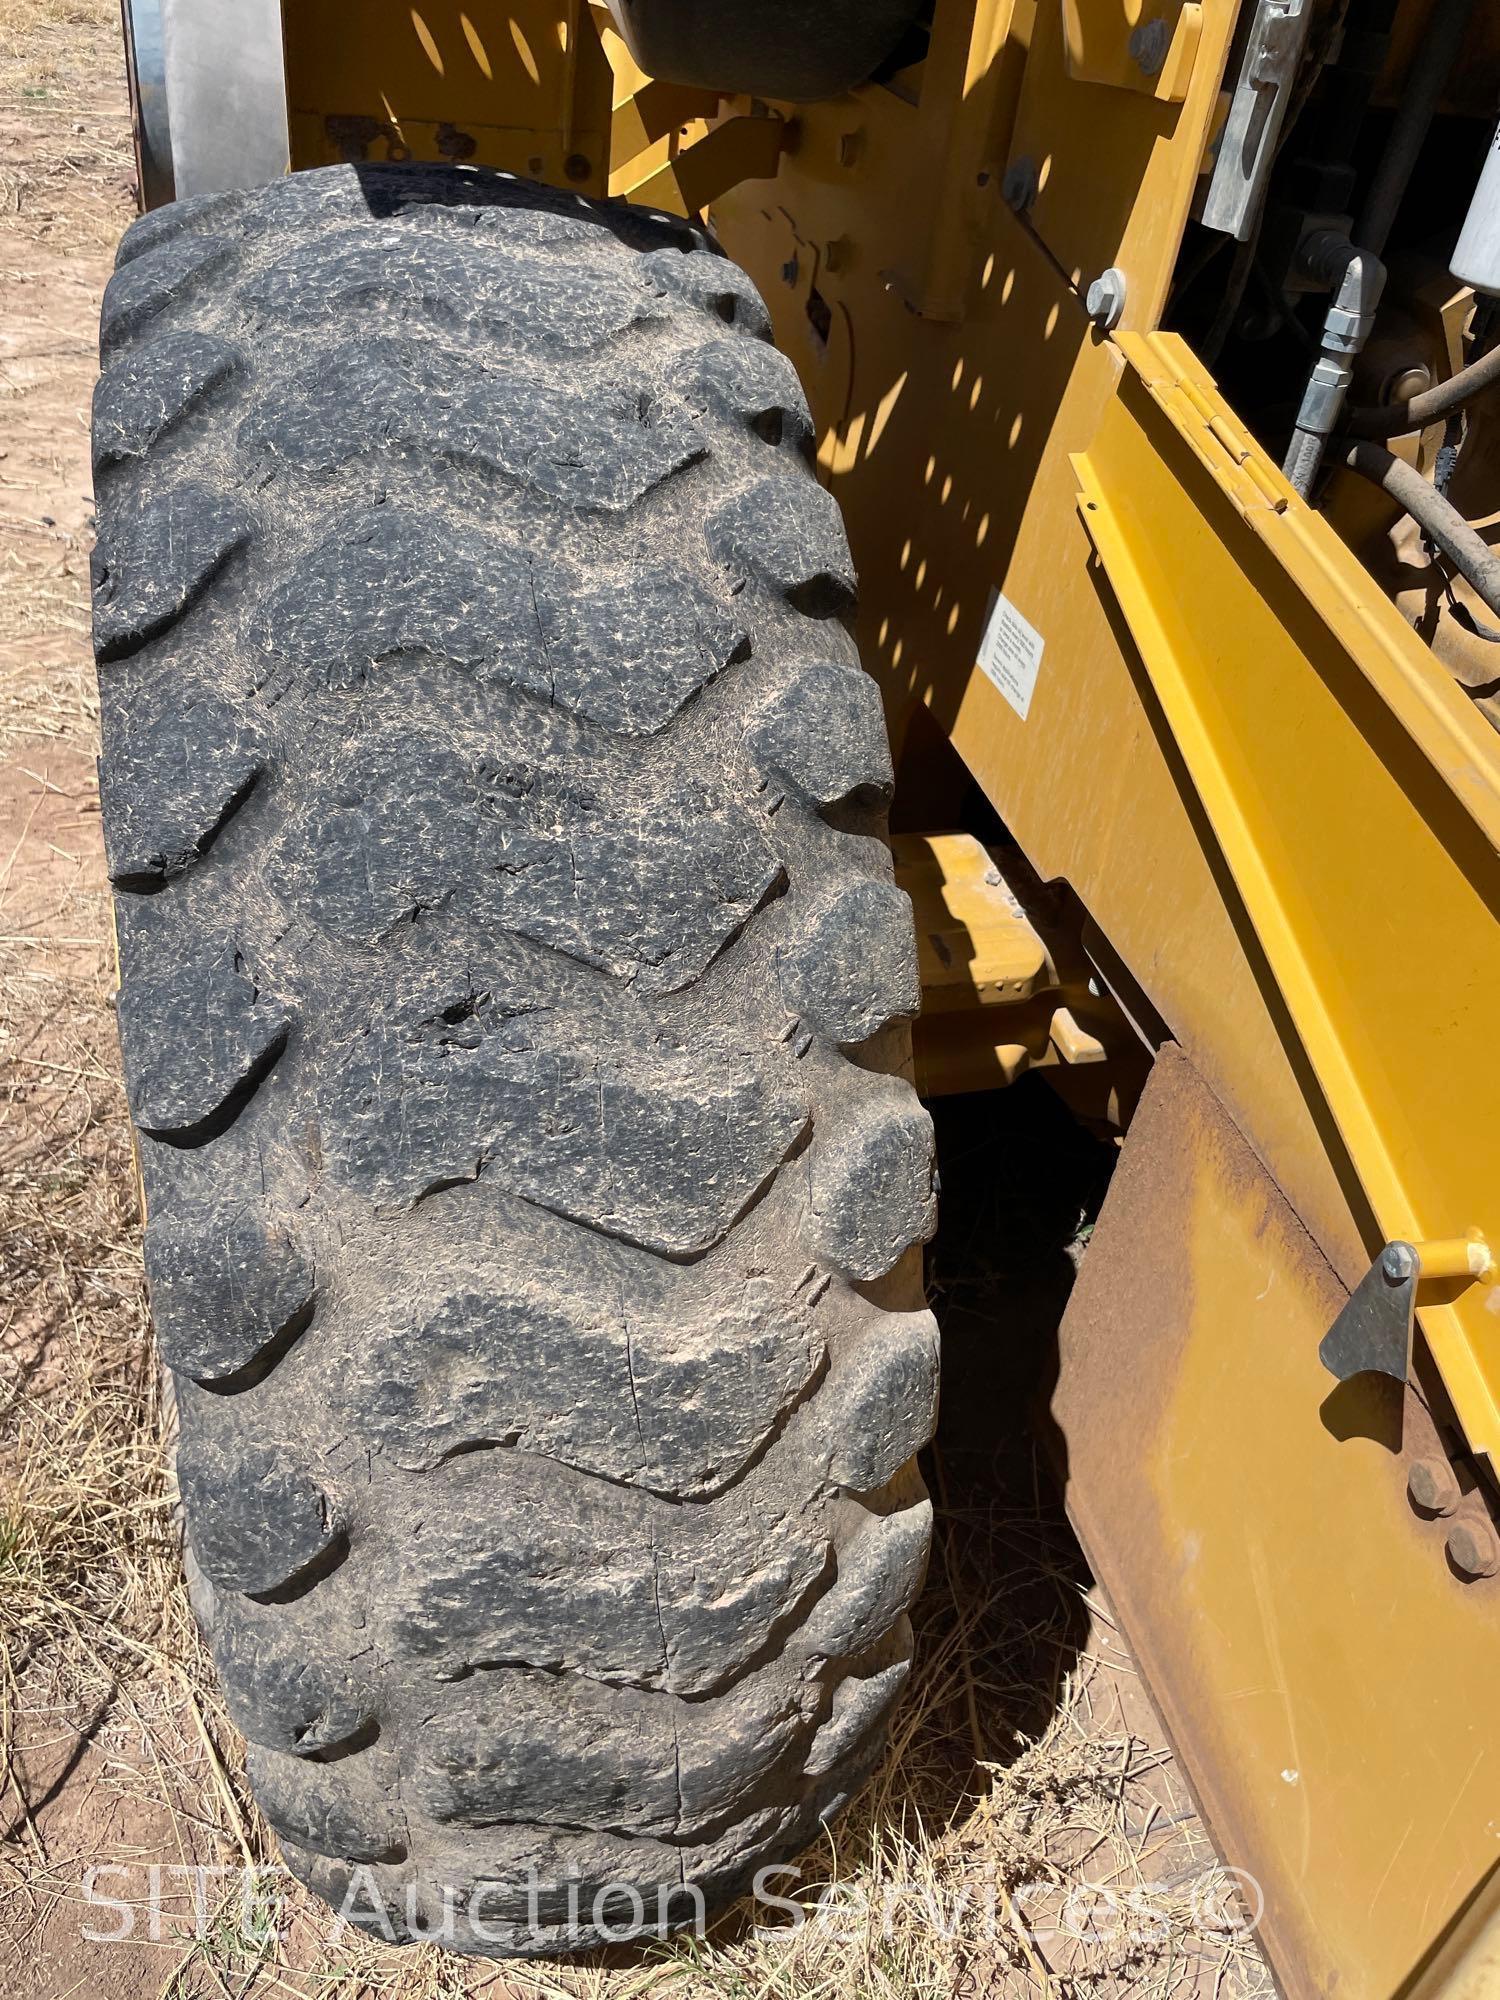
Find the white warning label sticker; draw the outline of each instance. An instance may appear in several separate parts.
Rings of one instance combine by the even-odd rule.
[[[1023,720],[1027,717],[1044,650],[1044,638],[1003,594],[996,591],[992,596],[978,658],[979,667]]]

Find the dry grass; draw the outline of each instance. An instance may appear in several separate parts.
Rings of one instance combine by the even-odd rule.
[[[57,83],[65,86],[88,73],[106,32],[119,32],[120,10],[116,0],[0,0],[0,51],[4,51],[4,73],[8,108],[19,98],[22,108],[33,100],[35,94]]]
[[[90,1863],[265,1864],[275,1852],[244,1787],[241,1756],[189,1613],[177,1563],[161,1403],[145,1319],[135,1184],[114,1058],[108,918],[90,773],[98,719],[86,646],[86,462],[82,443],[102,254],[123,226],[128,159],[114,0],[0,0],[0,142],[0,230],[0,277],[10,301],[0,363],[0,748],[0,1053],[6,1062],[0,1152],[0,1865],[2,1986],[17,1997],[78,1991],[197,2000],[269,1995],[444,2000],[482,1994],[520,1999],[905,2000],[906,1995],[1268,1992],[1253,1946],[1202,1908],[1201,1886],[1213,1860],[1132,1687],[1132,1670],[1024,1447],[997,1479],[965,1458],[936,1466],[944,1506],[911,1687],[883,1770],[805,1868],[800,1895],[816,1920],[759,1934],[743,1908],[711,1931],[606,1965],[510,1969],[332,1932],[330,1914],[287,1883],[246,1929],[237,1888],[215,1896],[205,1924],[114,1947],[81,1944],[80,1879]],[[971,1259],[943,1282],[950,1310],[981,1316],[996,1279]],[[1143,1892],[1145,1912],[1125,1921],[1107,1900]]]
[[[5,225],[5,249],[0,252],[0,276],[12,282],[29,275],[26,264],[15,260],[17,249],[110,251],[119,234],[119,185],[134,160],[127,126],[120,122],[84,124],[78,116],[84,102],[97,94],[101,78],[98,58],[107,42],[111,67],[123,77],[123,60],[118,53],[119,9],[108,0],[0,0],[0,96],[9,110],[46,135],[46,144],[22,159],[0,155],[0,224]]]

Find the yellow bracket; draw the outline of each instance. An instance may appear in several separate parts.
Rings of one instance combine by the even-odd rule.
[[[652,148],[611,175],[611,193],[651,208],[683,216],[697,215],[742,181],[772,178],[777,172],[787,130],[784,120],[766,115],[739,115],[709,127],[685,143],[674,137],[660,160]]]
[[[924,1010],[913,1035],[917,1088],[928,1096],[1000,1087],[1035,1068],[1051,1071],[1100,1070],[1081,1087],[1065,1093],[1080,1111],[1119,1122],[1122,1092],[1131,1097],[1144,1076],[1145,1059],[1127,1022],[1110,1000],[1093,987],[1081,949],[1062,927],[1038,926],[986,847],[968,834],[900,835],[893,840],[898,885],[913,899]]]
[[[1136,91],[1165,102],[1181,102],[1186,96],[1201,37],[1203,7],[1192,0],[1094,0],[1062,0],[1066,70],[1074,80]]]
[[[672,142],[695,122],[704,122],[716,116],[720,102],[717,94],[646,78],[635,88],[618,92],[613,108],[611,138],[611,167],[613,176],[628,172],[648,151],[660,146],[664,159]],[[612,181],[612,194],[621,191]]]

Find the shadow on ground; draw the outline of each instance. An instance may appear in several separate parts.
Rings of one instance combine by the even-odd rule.
[[[989,1781],[983,1765],[1002,1762],[1045,1734],[1088,1631],[1089,1568],[1066,1518],[1059,1479],[1044,1450],[1037,1420],[1056,1375],[1057,1331],[1113,1166],[1115,1149],[1081,1127],[1040,1077],[1029,1077],[1010,1089],[934,1102],[942,1199],[940,1232],[928,1254],[928,1292],[942,1335],[942,1406],[938,1434],[925,1462],[938,1517],[933,1572],[918,1613],[919,1649],[953,1618],[972,1619],[966,1650],[977,1665],[973,1700],[965,1689],[963,1729],[954,1729],[954,1808],[965,1792],[983,1791]]]

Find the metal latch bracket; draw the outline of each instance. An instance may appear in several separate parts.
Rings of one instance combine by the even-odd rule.
[[[1465,1283],[1491,1275],[1494,1260],[1482,1236],[1415,1242],[1399,1239],[1388,1242],[1353,1292],[1319,1345],[1322,1364],[1340,1381],[1368,1372],[1382,1373],[1404,1383],[1409,1377],[1418,1281],[1444,1279]]]

